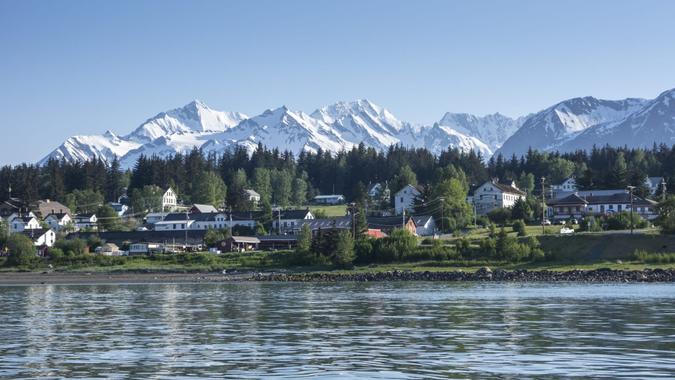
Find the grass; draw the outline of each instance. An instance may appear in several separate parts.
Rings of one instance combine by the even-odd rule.
[[[311,212],[313,213],[317,211],[324,212],[327,217],[345,216],[346,212],[346,205],[332,205],[330,206],[309,206]]]

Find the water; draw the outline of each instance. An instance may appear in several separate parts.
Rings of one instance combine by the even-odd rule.
[[[70,377],[143,378],[227,377],[236,379],[281,377],[290,378],[539,378],[544,377],[675,378],[675,285],[655,284],[604,285],[596,284],[356,283],[322,284],[241,283],[237,284],[96,285],[0,287],[0,378]]]

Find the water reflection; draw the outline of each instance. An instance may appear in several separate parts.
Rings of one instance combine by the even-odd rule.
[[[437,283],[321,284],[242,283],[238,284],[199,284],[0,287],[0,377],[155,377],[159,378],[200,377],[258,378],[263,377],[351,377],[406,378],[583,376],[672,378],[675,371],[675,285],[653,284],[608,285],[558,284],[441,284]]]

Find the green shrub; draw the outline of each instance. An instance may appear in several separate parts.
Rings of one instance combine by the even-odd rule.
[[[527,235],[526,226],[523,220],[516,220],[515,222],[514,220],[512,227],[514,232],[516,232],[518,236],[525,236]]]

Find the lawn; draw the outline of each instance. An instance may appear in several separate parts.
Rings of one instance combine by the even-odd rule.
[[[308,206],[313,213],[317,211],[324,212],[327,217],[346,216],[346,205],[342,205],[320,206],[316,206]]]

